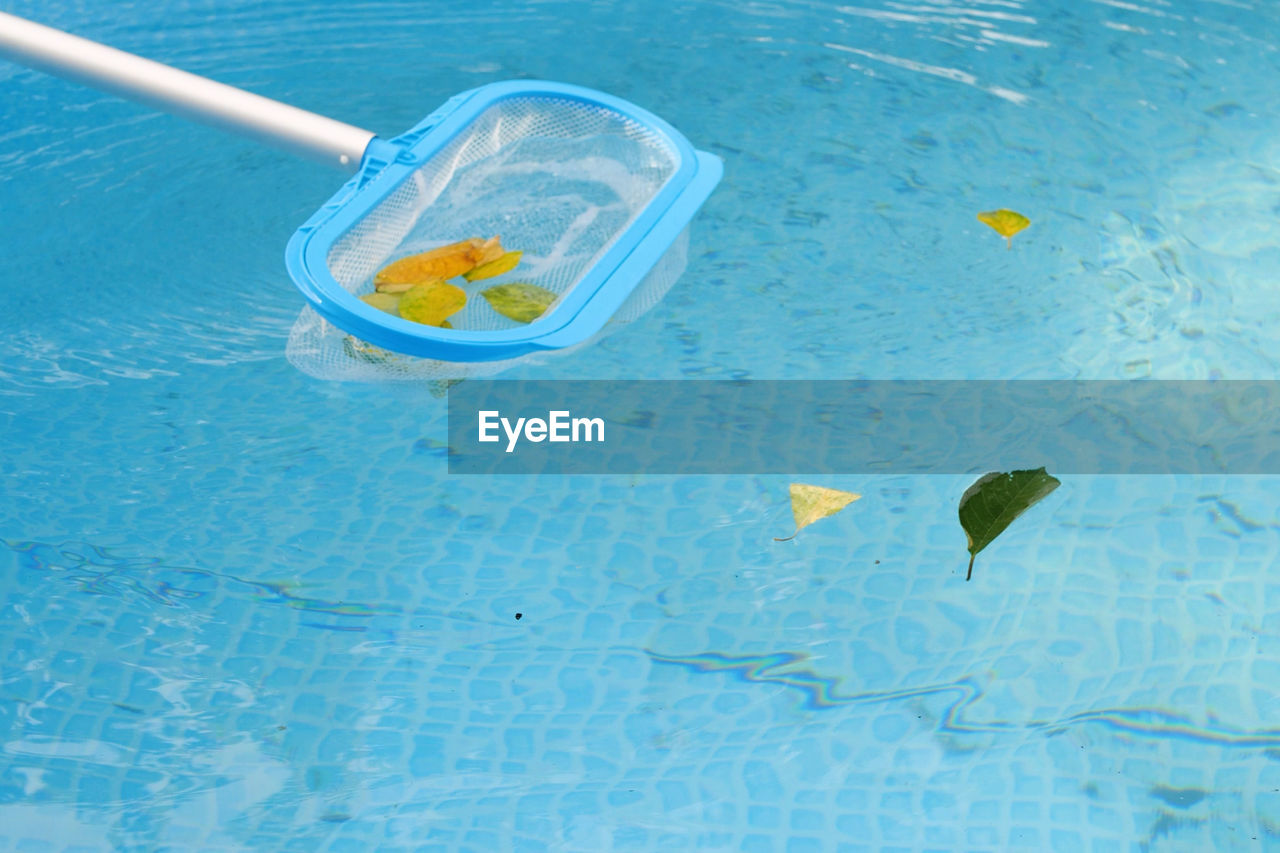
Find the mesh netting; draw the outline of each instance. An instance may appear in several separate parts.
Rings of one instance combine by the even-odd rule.
[[[611,110],[577,101],[543,96],[514,98],[493,105],[332,245],[328,255],[329,270],[339,284],[356,295],[373,292],[373,275],[391,260],[471,238],[500,235],[504,249],[524,251],[518,268],[505,276],[472,283],[450,280],[467,291],[467,306],[449,319],[455,330],[494,331],[522,326],[493,311],[479,291],[507,281],[530,282],[557,294],[557,301],[534,323],[562,324],[556,308],[676,171],[676,154],[656,133]],[[532,356],[490,362],[449,362],[391,353],[355,339],[308,308],[302,311],[289,336],[288,359],[303,372],[325,379],[362,380],[415,379],[437,380],[492,375]],[[684,270],[688,235],[681,235],[602,332],[641,315],[660,299]]]

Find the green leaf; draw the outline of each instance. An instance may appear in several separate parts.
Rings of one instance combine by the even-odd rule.
[[[496,312],[517,322],[530,323],[540,317],[557,298],[556,294],[546,289],[530,283],[518,282],[493,286],[480,293]]]
[[[971,579],[974,557],[1008,527],[1010,523],[1060,485],[1060,481],[1048,474],[1043,467],[1035,470],[1021,470],[1008,473],[992,472],[983,476],[967,489],[960,499],[959,520],[968,537],[968,550],[971,556],[966,580]]]

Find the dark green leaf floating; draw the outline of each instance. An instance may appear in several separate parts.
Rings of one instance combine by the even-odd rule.
[[[1020,515],[1059,486],[1061,482],[1041,469],[1014,471],[1010,473],[991,472],[983,476],[965,491],[959,503],[959,520],[968,537],[968,550],[971,556],[966,581],[971,578],[974,558]]]

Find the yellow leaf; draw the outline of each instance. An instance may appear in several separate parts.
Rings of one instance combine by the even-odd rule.
[[[470,239],[399,259],[380,270],[375,277],[375,285],[380,286],[391,284],[420,283],[430,279],[447,279],[462,275],[473,269],[487,250],[488,243],[480,238]]]
[[[415,286],[401,297],[399,306],[400,316],[411,321],[433,326],[440,326],[450,316],[463,308],[466,303],[466,294],[459,288],[441,281],[430,281]]]
[[[1006,209],[1000,209],[994,211],[982,212],[977,215],[978,220],[987,225],[1006,238],[1008,247],[1011,248],[1011,237],[1031,224],[1029,219],[1023,215],[1014,211]]]
[[[510,271],[516,267],[522,255],[522,251],[514,251],[503,254],[494,260],[480,265],[464,274],[465,279],[470,282],[492,278]]]
[[[794,538],[800,530],[818,520],[833,515],[860,498],[860,494],[817,486],[794,483],[790,484],[790,495],[796,531],[791,537],[775,538],[775,541],[787,541]]]
[[[398,308],[401,297],[397,294],[376,292],[375,293],[365,294],[359,297],[362,301],[371,306],[387,313],[397,316],[399,315]]]

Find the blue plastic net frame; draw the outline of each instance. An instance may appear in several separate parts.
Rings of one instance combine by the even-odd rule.
[[[689,141],[662,119],[622,99],[581,87],[543,81],[509,81],[487,85],[455,96],[411,130],[390,141],[374,139],[357,174],[293,235],[286,252],[286,263],[293,280],[319,316],[364,344],[415,357],[457,363],[508,361],[529,354],[573,347],[596,335],[665,256],[718,183],[724,170],[719,157],[695,150]],[[624,224],[599,229],[589,257],[558,277],[558,300],[547,313],[532,324],[502,327],[441,329],[404,320],[366,305],[358,296],[377,267],[405,254],[415,227],[458,174],[455,164],[471,165],[509,150],[511,138],[525,144],[548,129],[566,145],[578,144],[573,131],[593,145],[631,144],[635,149],[624,156],[632,161],[622,171],[620,194],[634,196],[623,208]],[[441,232],[427,235],[426,248],[488,233],[459,234]],[[648,177],[634,180],[635,192],[627,183],[629,173]],[[581,170],[581,164],[567,163],[561,171]],[[611,167],[596,151],[591,160]],[[503,239],[508,249],[522,248],[519,244]],[[475,139],[478,125],[488,128]],[[511,173],[527,172],[527,163]]]

